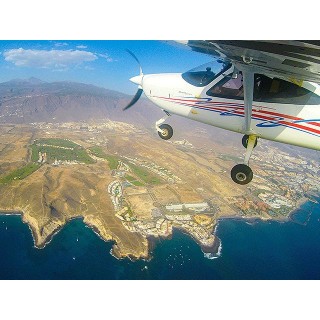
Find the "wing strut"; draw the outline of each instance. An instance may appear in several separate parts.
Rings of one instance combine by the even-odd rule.
[[[254,81],[254,74],[251,70],[247,70],[247,68],[245,68],[242,73],[243,73],[244,98],[244,109],[245,119],[244,128],[245,134],[249,135],[253,133],[251,129],[252,106],[253,101]]]

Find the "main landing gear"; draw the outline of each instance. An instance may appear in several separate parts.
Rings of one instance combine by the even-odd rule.
[[[249,161],[253,150],[257,143],[257,137],[253,133],[251,126],[252,114],[252,108],[254,85],[254,70],[248,65],[252,62],[252,58],[248,57],[243,57],[243,62],[247,65],[241,65],[241,71],[243,76],[244,98],[244,116],[243,131],[248,134],[245,135],[242,140],[242,144],[246,149],[245,159],[243,164],[239,164],[233,167],[231,171],[231,176],[232,180],[238,184],[244,185],[249,183],[253,177],[253,173],[249,165]]]
[[[249,161],[253,150],[257,144],[257,137],[254,135],[245,135],[242,140],[242,145],[246,148],[246,152],[244,162],[243,164],[238,164],[232,168],[231,173],[231,177],[233,181],[239,184],[243,185],[247,184],[251,181],[253,177],[253,173],[250,167],[249,166]]]
[[[170,115],[170,113],[164,110],[164,111],[166,114],[167,115],[156,122],[156,129],[160,137],[165,140],[169,140],[173,135],[173,130],[171,126],[167,124],[164,124],[164,123]]]

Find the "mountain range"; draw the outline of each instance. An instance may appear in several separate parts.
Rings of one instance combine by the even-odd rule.
[[[148,118],[156,114],[162,117],[162,112],[146,99],[142,98],[135,107],[125,112],[122,111],[123,107],[133,98],[129,95],[88,84],[66,81],[49,83],[36,78],[31,78],[27,79],[16,79],[6,82],[0,83],[0,123],[17,123],[50,122],[85,121],[95,119],[108,118],[114,120],[143,123]],[[144,113],[139,112],[143,107]]]

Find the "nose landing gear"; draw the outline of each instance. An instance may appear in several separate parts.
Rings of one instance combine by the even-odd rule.
[[[167,124],[163,124],[158,127],[162,130],[160,131],[158,131],[158,135],[163,139],[165,140],[169,140],[173,135],[173,130],[171,126]]]
[[[238,184],[244,185],[249,183],[252,179],[253,177],[253,173],[250,167],[249,166],[249,162],[252,152],[254,148],[257,144],[257,137],[254,135],[245,135],[242,140],[242,144],[246,147],[246,152],[244,162],[244,164],[238,164],[232,168],[231,172],[231,176],[232,180]]]
[[[164,124],[164,123],[170,115],[170,113],[164,110],[164,111],[166,114],[166,116],[157,121],[155,126],[159,136],[163,139],[165,140],[169,140],[173,135],[173,130],[171,126],[167,124]]]

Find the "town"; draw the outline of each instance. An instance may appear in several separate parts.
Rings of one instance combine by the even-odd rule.
[[[110,183],[107,189],[113,204],[116,216],[122,221],[124,226],[129,230],[133,232],[138,232],[144,236],[167,237],[172,234],[172,228],[176,227],[184,230],[194,237],[202,246],[208,247],[212,247],[214,243],[214,237],[212,230],[214,223],[214,209],[207,203],[190,203],[170,204],[157,207],[152,209],[151,214],[148,218],[141,218],[139,212],[135,212],[130,206],[130,195],[125,191],[126,187],[139,188],[126,179],[123,172],[134,174],[128,165],[126,165],[123,161],[119,161],[117,169],[113,171],[113,175],[119,178]],[[155,164],[137,158],[123,157],[129,164],[133,163],[149,170],[158,175],[165,181],[172,184],[173,183],[181,182],[181,179],[174,175],[170,171]],[[145,196],[148,191],[144,191],[140,188],[139,193],[141,197],[141,201],[145,203]],[[153,203],[158,201],[153,194],[149,198]]]

